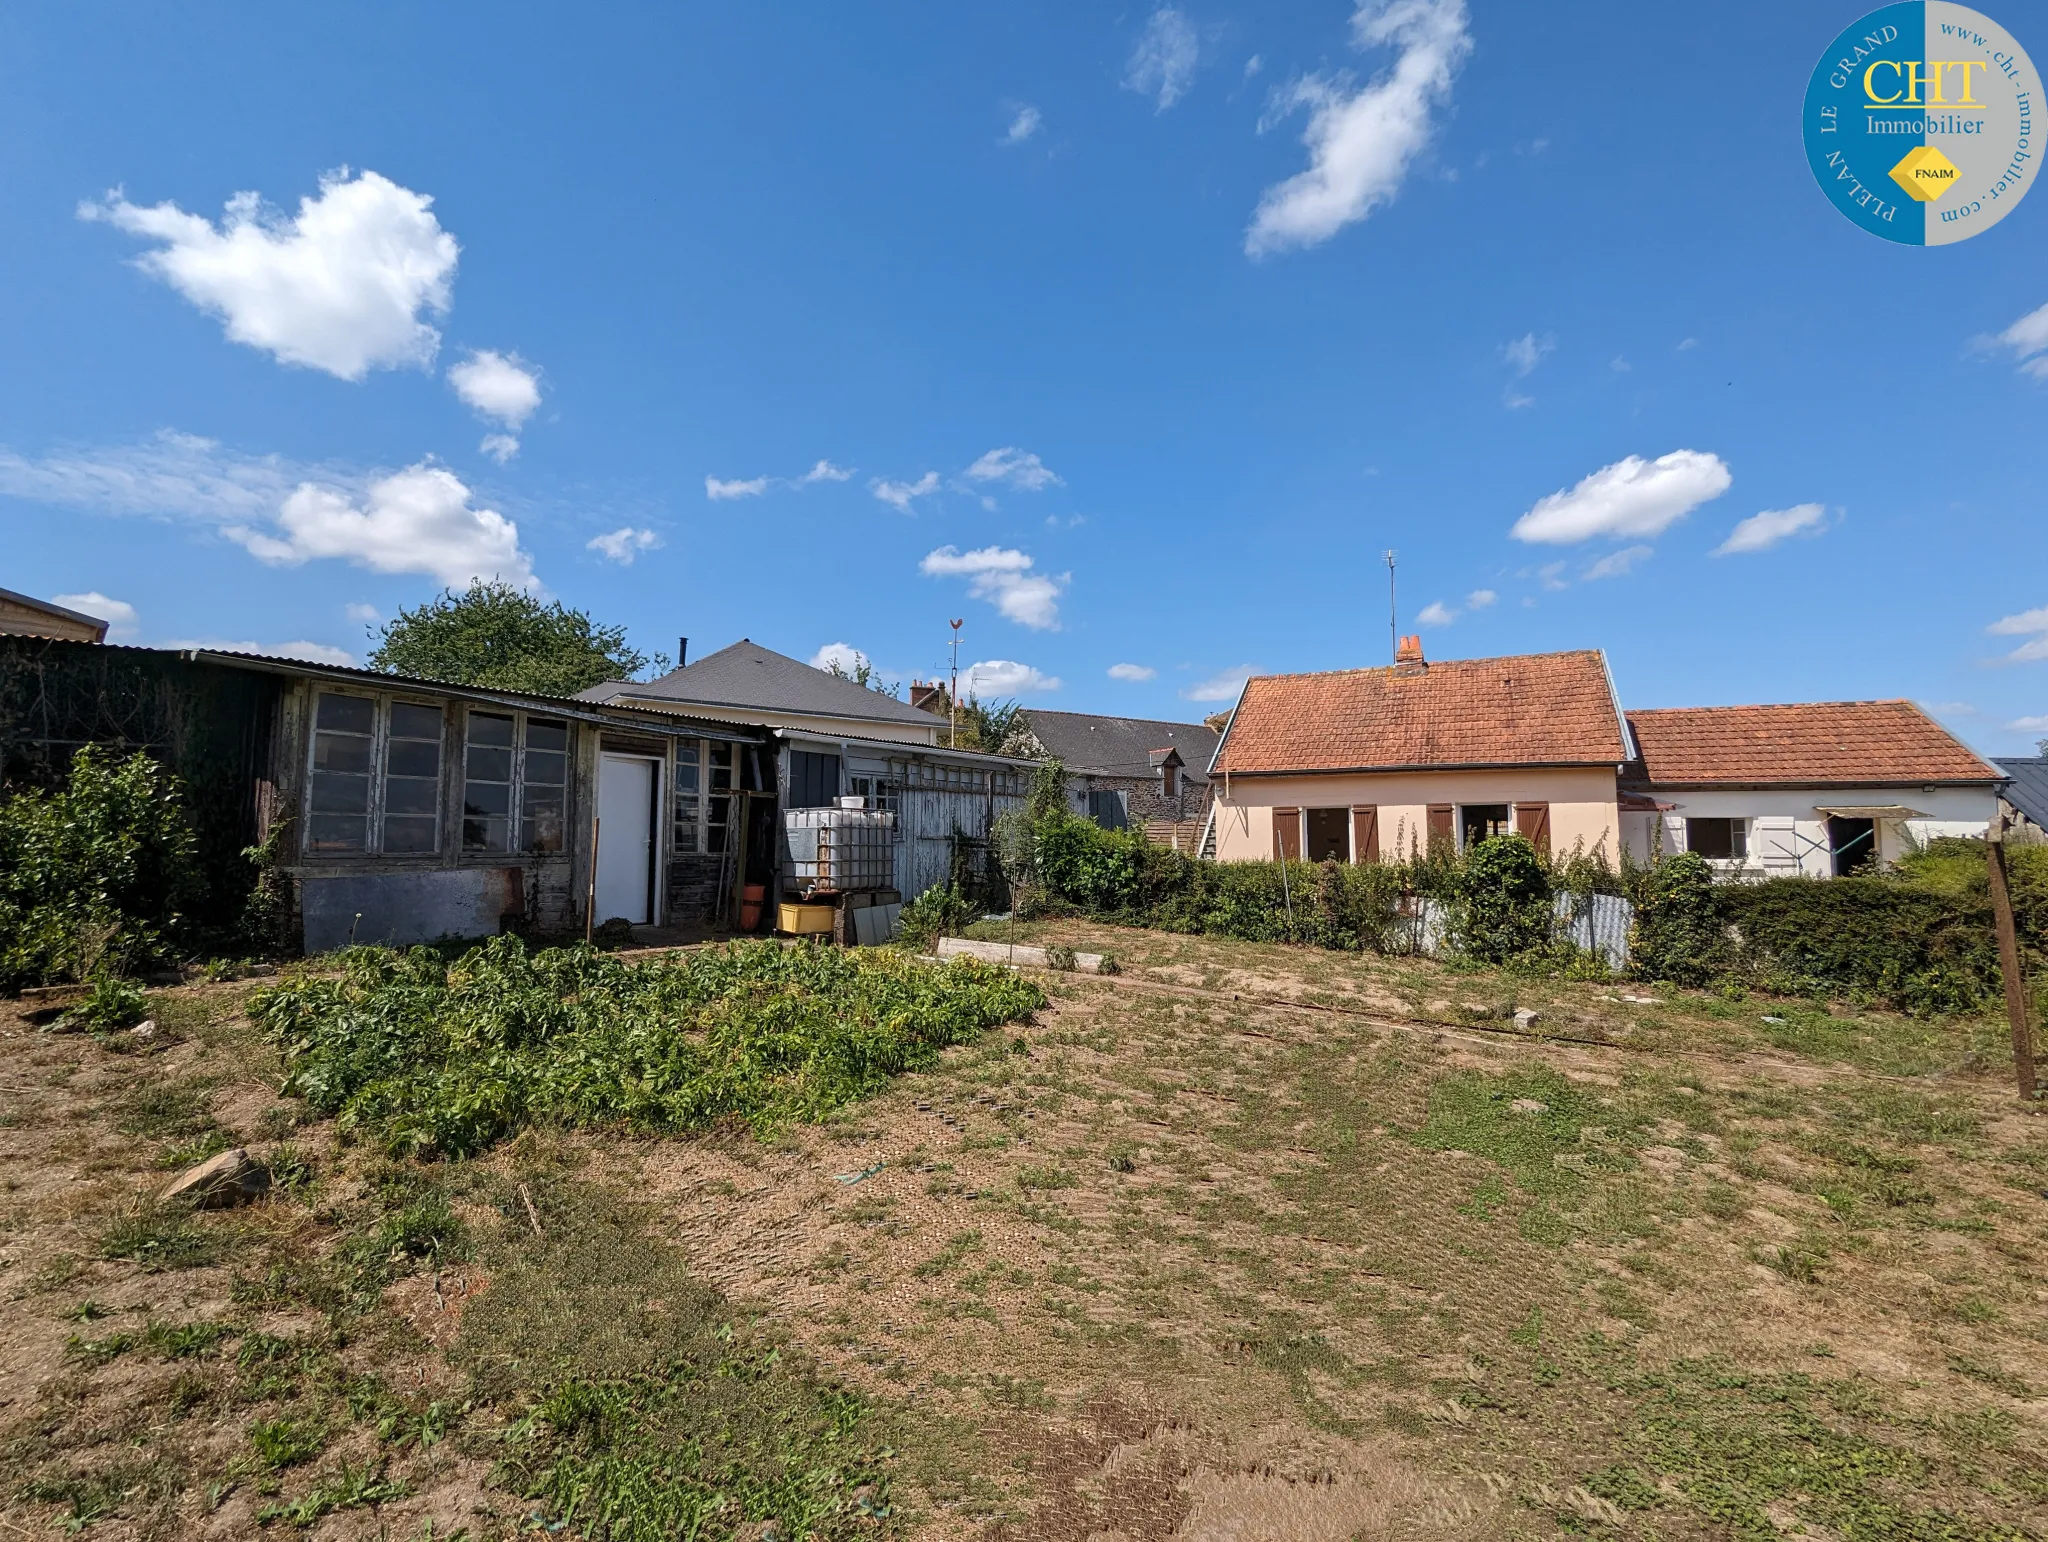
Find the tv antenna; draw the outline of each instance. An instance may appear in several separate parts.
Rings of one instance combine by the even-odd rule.
[[[1389,549],[1382,554],[1389,573],[1390,639],[1390,660],[1395,663],[1399,660],[1398,615],[1396,601],[1395,574],[1397,555],[1395,550]]]
[[[952,632],[949,646],[951,655],[949,690],[949,748],[957,748],[958,651],[960,642],[960,632],[964,622],[964,617],[949,621]]]

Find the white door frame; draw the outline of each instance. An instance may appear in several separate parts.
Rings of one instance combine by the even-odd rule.
[[[665,925],[665,875],[666,842],[663,837],[664,767],[662,757],[633,752],[613,751],[599,748],[595,800],[600,819],[598,846],[602,839],[601,819],[603,772],[605,760],[638,762],[651,768],[651,799],[649,813],[649,864],[648,925]],[[593,865],[599,860],[595,844],[590,855]],[[603,875],[601,870],[597,875],[601,883]],[[598,916],[597,922],[609,918]]]

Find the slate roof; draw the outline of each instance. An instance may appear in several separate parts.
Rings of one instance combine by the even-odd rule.
[[[685,708],[694,705],[756,710],[773,715],[804,715],[865,720],[917,727],[929,732],[937,722],[933,715],[745,639],[650,682],[608,681],[578,694],[580,700],[596,702],[626,701]]]
[[[1220,735],[1204,724],[1040,710],[1032,708],[1019,715],[1049,756],[1059,758],[1070,772],[1109,777],[1146,778],[1157,774],[1160,762],[1152,752],[1177,748],[1184,764],[1182,779],[1193,786],[1203,785]]]
[[[1992,763],[2011,778],[2010,785],[2003,789],[2003,798],[2036,825],[2048,828],[2048,757],[2003,757],[1994,759]]]
[[[1504,766],[1620,766],[1631,754],[1604,657],[1597,649],[1320,673],[1255,677],[1245,687],[1215,769],[1236,774]]]
[[[1973,753],[1909,700],[1881,700],[1643,710],[1628,714],[1641,754],[1640,776],[1654,786],[1866,786],[1996,782],[2002,773]]]

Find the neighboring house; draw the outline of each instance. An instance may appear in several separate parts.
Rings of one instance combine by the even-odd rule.
[[[109,626],[106,621],[5,589],[0,589],[0,635],[14,635],[94,643],[103,643]]]
[[[401,944],[517,928],[552,935],[583,930],[596,854],[594,918],[666,925],[724,914],[735,870],[738,791],[774,786],[773,748],[763,728],[236,653],[101,646],[0,637],[0,779],[12,785],[55,785],[81,743],[150,752],[182,779],[215,902],[245,890],[251,873],[242,849],[267,843],[288,889],[288,932],[309,952],[358,941]],[[772,796],[768,828],[753,820],[755,871],[773,869]]]
[[[1489,835],[1519,830],[1541,848],[1563,855],[1576,850],[1615,863],[1619,853],[1617,773],[1634,755],[1603,653],[1585,651],[1426,663],[1418,639],[1408,637],[1393,667],[1253,678],[1247,683],[1223,735],[1209,778],[1214,792],[1213,835],[1203,842],[1220,860],[1292,857],[1346,861],[1399,860],[1428,849],[1464,849]]]
[[[782,808],[824,807],[844,796],[861,796],[869,806],[896,813],[897,887],[906,900],[949,879],[957,849],[965,843],[970,861],[985,849],[996,815],[1023,802],[1031,767],[1016,758],[942,747],[948,725],[930,712],[744,640],[650,682],[608,682],[581,693],[578,700],[631,710],[673,712],[762,728],[775,748],[774,786]],[[687,799],[698,795],[687,786],[677,794]]]
[[[1221,737],[1216,729],[1200,724],[1026,709],[1020,711],[1006,747],[1033,759],[1057,758],[1067,771],[1069,799],[1075,812],[1113,829],[1165,821],[1176,824],[1202,821],[1207,816],[1210,789],[1207,771]]]
[[[1940,835],[1984,835],[2005,774],[1973,753],[1910,701],[1884,700],[1631,711],[1628,715],[1640,756],[1623,777],[1639,806],[1623,814],[1625,848],[1640,862],[1681,850],[1696,851],[1727,874],[1837,876],[1874,862],[1890,863],[1915,843]]]
[[[2011,828],[2013,837],[2034,845],[2048,839],[2048,756],[1994,758],[1992,763],[2011,780],[2001,791],[2001,802],[2014,818]]]

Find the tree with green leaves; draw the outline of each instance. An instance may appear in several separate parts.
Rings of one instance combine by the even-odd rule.
[[[625,628],[597,625],[586,612],[566,608],[558,601],[547,604],[503,581],[478,581],[459,594],[451,589],[411,610],[403,610],[383,627],[369,663],[377,670],[416,678],[554,696],[569,696],[604,681],[631,678],[652,665],[659,671],[669,666],[664,655],[650,658],[627,644]]]

